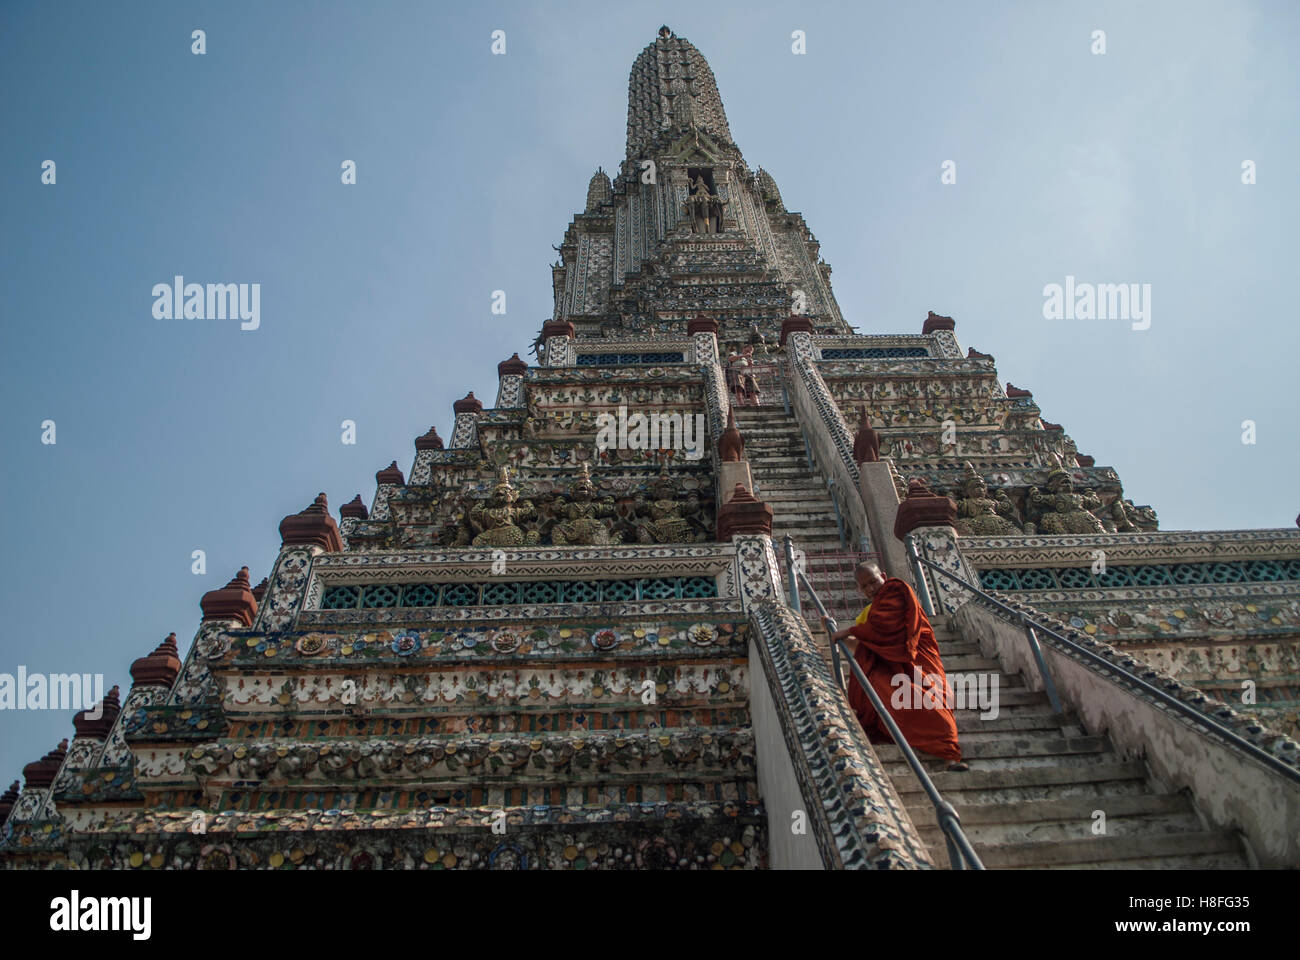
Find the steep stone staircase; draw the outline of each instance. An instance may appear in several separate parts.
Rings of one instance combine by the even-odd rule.
[[[989,869],[1242,869],[1250,866],[1244,845],[1234,832],[1212,828],[1198,812],[1190,797],[1159,784],[1143,760],[1118,756],[1108,737],[1087,732],[1074,715],[1053,713],[1045,693],[1029,691],[1020,675],[1007,673],[941,617],[933,624],[948,675],[985,674],[990,685],[996,680],[998,715],[986,718],[976,702],[955,711],[968,772],[947,772],[947,762],[921,756],[936,787],[955,808],[978,854]],[[818,554],[848,554],[840,539],[831,498],[821,477],[810,468],[797,420],[778,405],[736,408],[737,426],[743,436],[757,496],[773,507],[773,538],[785,577],[782,549],[787,533],[807,555],[808,571],[824,603],[844,626],[861,605],[850,577],[830,576],[818,564],[835,562]],[[938,866],[947,868],[950,859],[932,805],[895,744],[873,745]],[[820,645],[828,645],[807,593],[802,593],[805,620]],[[1098,810],[1104,814],[1104,832],[1094,833]]]
[[[945,623],[935,622],[936,636],[948,676],[977,672],[998,678],[997,718],[982,718],[977,703],[956,711],[962,749],[970,771],[946,772],[946,762],[921,755],[928,772],[943,797],[953,804],[977,853],[989,869],[1242,869],[1250,867],[1244,846],[1234,832],[1212,828],[1198,813],[1190,797],[1159,784],[1142,759],[1125,759],[1116,753],[1108,737],[1090,734],[1073,715],[1053,713],[1045,693],[1028,691],[1021,677],[1003,672],[996,660],[983,657],[976,642],[967,640]],[[946,868],[950,859],[932,805],[895,744],[874,746],[913,820],[929,846],[935,863]],[[1097,810],[1104,813],[1105,833],[1093,833]]]
[[[799,426],[794,416],[777,405],[735,407],[737,426],[743,438],[758,497],[773,507],[773,537],[779,545],[788,533],[808,553],[839,550],[841,545],[832,502],[824,482],[809,466]]]
[[[735,407],[737,426],[745,442],[745,454],[750,464],[756,496],[773,508],[772,538],[784,576],[784,538],[791,535],[795,545],[806,553],[809,576],[815,583],[823,582],[826,564],[845,564],[844,559],[820,556],[844,551],[835,517],[835,508],[824,481],[809,465],[798,421],[780,405]],[[803,600],[811,605],[811,598],[804,593]],[[833,598],[824,595],[823,600],[829,604]],[[836,591],[835,601],[842,599]]]

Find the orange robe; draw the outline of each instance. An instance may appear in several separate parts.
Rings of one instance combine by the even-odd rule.
[[[956,721],[951,708],[952,696],[931,626],[912,588],[902,580],[890,578],[882,585],[870,605],[866,622],[853,627],[850,634],[859,641],[854,658],[913,749],[953,761],[961,760]],[[856,679],[850,671],[849,702],[872,742],[890,743],[892,738]],[[901,675],[904,679],[901,686],[895,678]]]

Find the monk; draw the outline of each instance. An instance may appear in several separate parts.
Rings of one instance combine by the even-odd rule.
[[[948,683],[931,626],[912,587],[898,578],[885,578],[876,563],[864,562],[855,571],[858,590],[868,603],[853,626],[836,632],[832,639],[845,641],[862,671],[913,749],[949,760],[948,770],[958,772],[970,769],[962,757]],[[854,675],[849,676],[849,701],[871,742],[892,743],[892,738]]]

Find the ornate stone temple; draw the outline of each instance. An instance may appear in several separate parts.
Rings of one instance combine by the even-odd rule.
[[[957,704],[967,772],[932,771],[987,867],[1227,867],[1300,865],[1300,775],[1295,744],[1300,622],[1300,531],[1169,532],[1036,406],[1031,392],[1000,381],[992,356],[959,347],[954,319],[930,312],[918,332],[859,335],[843,319],[816,238],[764,169],[751,169],[733,140],[715,78],[698,49],[666,28],[636,57],[629,80],[626,156],[613,176],[597,169],[552,265],[554,309],[531,348],[499,363],[495,403],[458,399],[446,443],[434,427],[414,439],[413,459],[379,469],[368,505],[359,494],[332,515],[326,495],[303,490],[303,510],[280,521],[281,549],[202,597],[193,641],[151,640],[99,709],[78,714],[69,741],[32,746],[36,759],[0,801],[0,863],[7,867],[161,869],[571,869],[948,868],[935,811],[895,744],[869,744],[835,678],[809,591],[790,593],[784,547],[838,616],[858,612],[839,573],[868,556],[925,595],[950,677],[992,683],[996,704]],[[1050,685],[1035,662],[1026,625],[1036,628]]]

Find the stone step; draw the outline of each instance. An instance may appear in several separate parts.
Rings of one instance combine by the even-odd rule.
[[[1030,735],[1004,736],[995,741],[963,745],[963,758],[972,764],[972,770],[985,768],[973,765],[980,760],[1012,758],[1017,759],[1039,756],[1048,756],[1101,753],[1109,749],[1107,738],[1101,736],[1055,737],[1038,737]],[[903,763],[901,748],[894,744],[876,744],[874,748],[880,760],[886,763]],[[927,759],[926,764],[942,765],[944,761]]]
[[[998,683],[1001,688],[1024,685],[1019,675],[1003,674],[997,661],[978,654],[960,654],[940,647],[940,655],[947,674],[979,672],[996,674],[999,678]]]
[[[808,479],[770,478],[766,481],[768,487],[778,489],[805,490],[811,491],[815,489],[819,492],[826,493],[826,484],[810,472]]]
[[[827,505],[827,509],[833,509],[833,501],[824,484],[813,483],[784,485],[770,482],[762,487],[767,500],[806,500]]]
[[[953,689],[954,698],[961,691],[962,695],[967,697],[980,694],[981,686],[980,675],[996,677],[996,689],[992,678],[983,681],[983,690],[989,698],[996,696],[999,708],[1005,701],[1005,697],[1012,692],[1028,692],[1019,676],[1010,676],[994,670],[980,669],[962,665],[960,658],[952,658],[959,662],[949,665],[949,658],[944,658],[945,670],[949,684]],[[844,626],[849,626],[851,621],[845,621]],[[974,680],[966,679],[973,676]]]
[[[1011,709],[1020,709],[1026,707],[1035,707],[1049,704],[1045,693],[1031,691],[1023,687],[1000,688],[999,697],[999,709],[1001,713]],[[966,708],[953,711],[959,720],[963,715],[978,712],[973,708]]]
[[[794,464],[772,464],[760,458],[750,458],[751,471],[756,478],[765,478],[774,483],[789,485],[797,483],[812,488],[818,488],[824,492],[828,489],[825,480],[820,473],[811,468],[806,459],[799,457]],[[781,467],[798,467],[800,472],[797,476],[777,475],[774,471]]]
[[[751,468],[755,481],[760,483],[770,479],[797,479],[807,482],[811,482],[814,475],[810,472],[806,463],[798,464],[765,464],[759,469],[754,469],[754,462],[751,460]],[[824,485],[818,481],[818,485],[824,489]]]
[[[801,495],[794,490],[789,491],[795,496],[788,496],[779,501],[769,501],[764,491],[763,502],[771,503],[772,509],[784,511],[786,517],[805,520],[809,524],[835,523],[835,507],[831,506],[824,510],[816,502],[809,503],[809,497],[818,498],[819,490],[809,490]]]
[[[809,464],[804,448],[789,447],[771,448],[747,444],[743,455],[750,464],[752,473],[762,473],[773,467],[782,466],[799,466],[811,476],[819,476]]]
[[[1167,814],[1124,816],[1107,814],[1104,834],[1093,834],[1095,821],[1090,813],[1084,817],[1067,821],[1015,824],[969,825],[963,817],[963,828],[983,860],[985,850],[1007,847],[1035,845],[1051,845],[1110,838],[1136,839],[1140,837],[1189,835],[1203,832],[1204,828],[1192,812]],[[918,831],[932,852],[945,849],[944,834],[937,824],[918,826]],[[1091,804],[1098,810],[1104,810],[1104,800]],[[1143,797],[1115,799],[1149,799]],[[1209,851],[1221,854],[1229,851]]]
[[[811,549],[800,542],[795,531],[801,529],[824,536],[838,530],[833,513],[817,514],[796,511],[803,511],[803,506],[792,502],[785,504],[767,502],[773,508],[773,523],[778,524],[793,538],[795,547],[808,553],[827,552]],[[782,552],[784,551],[784,532],[780,544]]]
[[[1075,775],[1071,782],[1087,782],[1088,770],[1102,763],[1115,761],[1119,759],[1108,747],[1103,750],[1073,753],[1050,752],[1039,755],[1027,755],[1015,757],[994,757],[986,759],[967,759],[972,773],[987,773],[1004,772],[1017,773],[1046,769],[1073,771]],[[908,765],[902,760],[895,763],[885,763],[885,768],[892,778],[907,778],[912,776]],[[946,769],[946,762],[922,755],[930,765],[928,772],[931,776]],[[968,740],[962,744],[964,756],[969,749],[991,745],[989,740],[973,743]],[[967,802],[975,802],[968,795]]]
[[[834,522],[835,516],[833,503],[824,507],[821,501],[830,499],[824,487],[811,485],[788,487],[777,487],[770,484],[766,484],[756,477],[753,492],[757,498],[765,502],[773,503],[774,511],[782,506],[769,499],[769,494],[776,495],[782,501],[799,503],[815,497],[816,505],[809,505],[804,512],[814,512],[818,518],[824,518]]]
[[[936,633],[936,641],[941,654],[945,659],[949,656],[982,656],[978,642],[959,640],[947,640]]]
[[[774,522],[778,517],[784,527],[794,529],[805,528],[811,530],[838,529],[834,512],[810,513],[797,503],[790,502],[785,506],[778,504],[773,505]],[[803,549],[809,553],[808,548],[801,544],[794,532],[790,532],[795,547]],[[781,540],[783,549],[784,540]]]
[[[944,798],[955,804],[996,803],[1037,800],[1048,800],[1071,796],[1099,797],[1116,793],[1132,795],[1148,793],[1145,766],[1141,761],[1105,760],[1086,764],[1041,766],[984,770],[973,769],[962,773],[943,771],[930,774],[931,779]],[[895,780],[894,784],[905,806],[920,808],[929,801],[916,778],[909,773]]]
[[[1230,831],[1199,830],[1179,833],[1156,833],[1114,836],[1101,836],[1041,843],[1030,842],[981,845],[975,849],[986,866],[1019,869],[1034,869],[1049,865],[1113,864],[1120,868],[1133,865],[1132,861],[1165,861],[1164,866],[1175,867],[1180,858],[1210,855],[1239,860],[1242,867],[1246,865],[1240,841]]]
[[[737,427],[747,448],[752,444],[758,444],[770,442],[777,443],[798,443],[802,448],[803,444],[803,432],[798,427],[784,424],[778,422],[757,424],[756,423],[746,424],[737,419]]]
[[[813,588],[824,599],[828,598],[846,606],[856,606],[860,611],[866,602],[858,591],[839,588],[839,580],[849,575],[848,565],[851,559],[829,559],[821,566],[814,562],[815,552],[810,550],[802,570],[813,582]]]
[[[801,450],[804,446],[803,433],[800,429],[778,422],[746,425],[737,420],[737,426],[747,449],[752,445],[777,444],[798,444]]]
[[[803,506],[807,512],[823,515],[833,516],[834,505],[828,494],[820,490],[793,488],[767,488],[762,489],[762,499],[777,509],[785,503],[795,503]]]
[[[827,489],[824,484],[814,480],[805,467],[776,466],[760,471],[756,470],[752,472],[756,496],[763,490],[778,488],[777,481],[793,481],[784,487],[809,493],[826,493]]]
[[[978,714],[963,712],[955,714],[960,737],[964,737],[969,734],[994,734],[1001,736],[1011,733],[1030,731],[1046,731],[1059,730],[1069,725],[1065,715],[1053,712],[1046,704],[1041,710],[1035,707],[1023,707],[1012,715],[1001,715],[997,718],[981,719]]]
[[[780,530],[782,548],[784,552],[784,536],[788,534],[794,542],[795,547],[803,550],[807,553],[833,552],[815,545],[820,541],[833,537],[838,541],[838,527],[833,520],[819,519],[812,520],[787,513],[779,513],[774,510],[774,531]]]
[[[773,505],[774,523],[778,515],[785,527],[794,526],[803,527],[809,529],[838,529],[833,513],[810,513],[803,509],[801,505],[792,504],[787,508],[783,508],[778,505]]]
[[[1176,857],[1163,857],[1139,858],[1083,863],[1043,864],[1033,868],[1044,871],[1067,871],[1120,870],[1128,872],[1164,870],[1208,871],[1247,870],[1251,867],[1242,854],[1232,853],[1198,855],[1184,855]]]
[[[835,578],[837,570],[846,578],[850,578],[857,555],[853,550],[827,550],[813,549],[797,540],[791,535],[790,539],[797,550],[803,550],[803,567],[821,576],[831,576]],[[832,579],[827,582],[828,587],[847,589],[853,585],[849,580]],[[817,526],[835,526],[835,520],[828,519],[821,522]],[[785,556],[785,539],[780,541],[781,555]]]
[[[773,535],[782,537],[788,533],[802,549],[808,552],[837,552],[844,548],[838,534],[838,529],[833,525],[822,527],[808,527],[781,523],[774,516],[773,527]]]
[[[1050,800],[981,805],[964,804],[956,808],[963,825],[970,826],[1048,822],[1086,821],[1091,832],[1092,814],[1096,809],[1105,810],[1108,825],[1112,820],[1128,817],[1190,815],[1195,819],[1195,810],[1187,796],[1175,794],[1149,794],[1103,798],[1074,797]],[[927,825],[937,825],[931,805]]]
[[[968,746],[975,744],[999,742],[1008,736],[1008,731],[987,730],[978,728],[966,729],[959,728],[960,742],[964,752]],[[1035,728],[1027,730],[1013,731],[1012,733],[1048,738],[1066,738],[1086,736],[1086,732],[1080,727],[1067,724],[1048,728]],[[985,725],[1004,718],[1000,717],[983,721]]]
[[[1100,763],[1114,761],[1116,757],[1104,738],[1077,737],[1073,738],[1056,738],[1026,746],[1018,753],[1006,753],[1005,744],[997,741],[962,742],[963,758],[971,765],[968,773],[1017,772],[1049,768],[1084,772]],[[888,761],[882,757],[886,771],[894,779],[913,777],[910,766],[901,758],[901,754],[895,754],[896,758]],[[932,777],[946,768],[946,762],[922,755],[924,764]],[[981,755],[982,750],[992,751]]]
[[[1142,834],[1194,833],[1204,829],[1190,802],[1179,795],[1151,794],[1102,798],[1082,798],[987,805],[964,805],[956,810],[966,834],[976,846],[998,844],[1055,842],[1111,836],[1131,836]],[[928,813],[919,810],[910,814],[930,849],[944,849],[943,833],[931,808]],[[1104,828],[1104,834],[1093,833],[1098,824]],[[1104,822],[1095,817],[1098,810],[1105,814]]]

